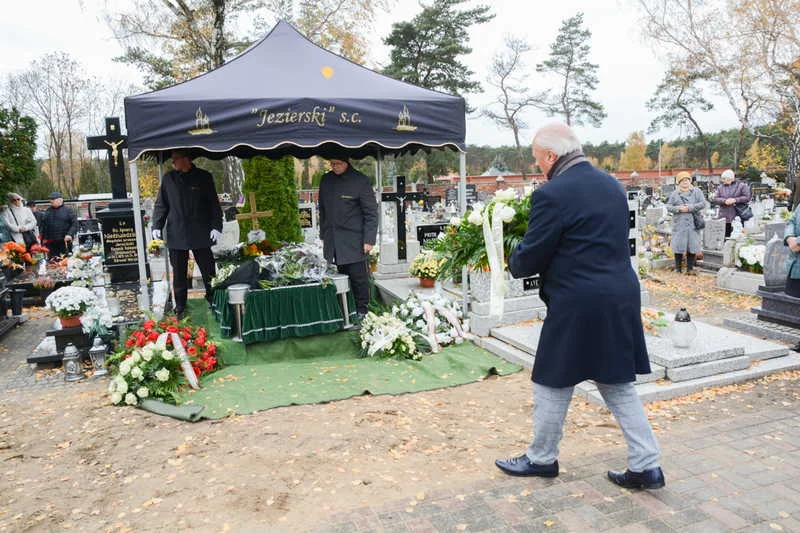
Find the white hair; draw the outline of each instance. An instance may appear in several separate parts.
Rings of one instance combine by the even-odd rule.
[[[726,169],[721,175],[721,179],[725,180],[728,179],[735,179],[735,175],[733,170],[729,169]]]
[[[543,149],[550,150],[560,157],[568,153],[583,149],[580,142],[573,130],[565,124],[561,123],[553,123],[544,126],[538,130],[534,136],[533,144]]]

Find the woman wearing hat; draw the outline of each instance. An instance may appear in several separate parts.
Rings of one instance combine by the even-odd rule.
[[[23,234],[26,231],[31,231],[38,241],[39,228],[35,217],[29,208],[24,205],[22,196],[14,192],[7,193],[8,205],[2,214],[6,225],[9,229],[11,233],[11,239],[20,244],[26,245],[28,248],[36,242],[32,241],[26,244]]]
[[[724,218],[726,222],[725,236],[730,237],[732,230],[732,221],[737,215],[735,206],[738,204],[743,205],[747,205],[751,199],[751,193],[749,187],[743,182],[736,179],[733,170],[729,169],[723,172],[721,176],[721,185],[716,189],[713,202],[716,205],[720,206],[719,213],[719,218]],[[742,223],[746,222],[742,219]]]
[[[667,203],[667,210],[673,214],[672,239],[671,244],[675,259],[675,272],[682,272],[683,255],[687,257],[687,275],[696,275],[694,269],[695,255],[701,251],[700,239],[694,225],[694,213],[702,210],[705,206],[705,200],[701,191],[692,185],[691,176],[688,172],[682,171],[676,176],[677,188],[669,197]]]

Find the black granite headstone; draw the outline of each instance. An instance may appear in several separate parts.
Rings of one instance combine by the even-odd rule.
[[[417,226],[417,239],[422,247],[426,241],[436,239],[441,232],[443,232],[448,225],[447,223],[436,223],[438,224],[422,225]]]

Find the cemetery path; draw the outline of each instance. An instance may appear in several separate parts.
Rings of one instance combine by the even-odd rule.
[[[725,503],[724,489],[749,497],[765,487],[753,487],[752,472],[771,472],[785,499],[764,501],[787,531],[800,524],[800,492],[778,477],[800,475],[795,461],[800,455],[800,371],[786,372],[741,385],[722,387],[678,399],[648,404],[648,413],[664,451],[668,488],[654,496],[634,497],[603,480],[606,467],[625,467],[624,440],[606,409],[575,398],[569,411],[561,455],[562,474],[557,480],[511,479],[496,470],[493,459],[519,454],[530,438],[531,389],[528,371],[453,388],[396,396],[365,396],[323,404],[278,408],[253,414],[191,424],[108,403],[105,380],[91,380],[49,387],[12,384],[9,376],[18,374],[48,318],[36,318],[1,339],[0,360],[7,362],[0,376],[0,458],[4,468],[0,483],[0,532],[99,531],[117,532],[180,531],[381,531],[504,530],[513,519],[534,520],[530,499],[544,515],[526,531],[592,531],[592,527],[567,527],[583,507],[618,525],[658,520],[700,527],[711,517],[736,525],[737,515],[715,508]],[[751,304],[744,298],[717,295],[704,277],[690,278],[658,273],[665,283],[647,282],[656,308],[671,309],[680,302],[705,320],[720,313],[741,313]],[[756,521],[761,508],[748,502],[744,520]],[[36,384],[53,380],[53,371],[33,372]],[[752,470],[743,473],[743,456]]]

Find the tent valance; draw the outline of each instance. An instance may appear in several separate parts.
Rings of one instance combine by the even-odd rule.
[[[157,156],[175,148],[189,149],[196,155],[217,159],[230,155],[241,157],[293,155],[297,157],[348,155],[357,158],[368,155],[412,152],[437,148],[464,150],[465,124],[465,102],[462,98],[419,87],[381,75],[313,44],[288,23],[280,21],[267,36],[227,63],[212,71],[181,84],[125,99],[129,159],[133,160],[146,155]]]

